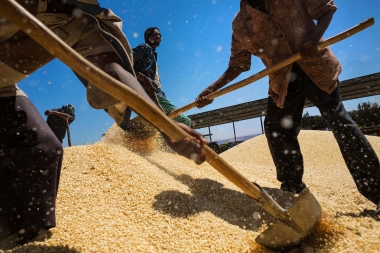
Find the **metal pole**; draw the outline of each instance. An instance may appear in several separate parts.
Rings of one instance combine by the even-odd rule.
[[[263,124],[262,120],[262,116],[260,115],[262,115],[261,110],[261,105],[260,107],[261,103],[259,100],[259,110],[260,122],[261,124],[262,134],[264,134]]]
[[[71,144],[71,138],[70,134],[69,123],[68,118],[64,119],[66,120],[67,131],[68,137],[67,135],[68,139],[68,144],[71,148],[72,145]]]
[[[232,121],[233,125],[234,134],[235,144],[236,142],[236,135],[235,128],[234,121]]]
[[[211,133],[210,129],[209,118],[208,119],[208,127],[210,139],[210,144],[212,141]]]

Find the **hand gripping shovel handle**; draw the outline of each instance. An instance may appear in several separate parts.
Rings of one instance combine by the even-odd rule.
[[[100,89],[106,92],[119,100],[124,102],[129,106],[137,113],[141,115],[157,128],[176,141],[178,141],[190,136],[181,129],[168,117],[154,106],[147,101],[136,92],[99,69],[81,56],[71,48],[14,0],[0,0],[1,14],[21,28],[27,34],[52,54],[59,59],[77,73]],[[249,196],[255,200],[258,204],[275,217],[289,224],[289,214],[263,190],[258,185],[251,183],[248,179],[243,176],[207,146],[203,146],[206,156],[206,161],[219,172],[241,189]]]
[[[207,98],[211,100],[217,97],[221,96],[250,84],[278,70],[297,61],[301,59],[300,53],[297,53],[257,73],[243,80],[229,86],[225,88],[219,90],[208,95]],[[374,24],[374,18],[369,18],[369,19],[355,26],[324,41],[319,43],[318,48],[319,50],[329,46],[345,39],[365,29]],[[173,118],[197,106],[195,101],[189,104],[170,112],[169,117]]]

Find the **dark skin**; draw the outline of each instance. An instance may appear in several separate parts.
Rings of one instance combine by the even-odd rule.
[[[160,45],[161,41],[161,35],[159,31],[160,30],[155,29],[152,33],[148,34],[145,40],[146,43],[153,48],[156,48]],[[156,90],[154,83],[153,85],[153,80],[148,77],[142,73],[135,70],[136,75],[137,79],[144,83],[146,88],[153,92]]]
[[[23,32],[19,31],[10,39],[0,43],[0,60],[10,66],[16,66],[17,70],[27,75],[32,73],[55,58],[47,51]],[[123,64],[115,53],[108,52],[86,57],[90,62],[97,65],[101,69],[137,92],[142,97],[158,108],[158,106],[152,101],[134,76],[123,68]],[[176,142],[167,136],[164,136],[169,146],[179,154],[193,160],[198,164],[205,162],[205,157],[202,146],[208,144],[203,136],[192,129],[183,124],[177,123],[177,125],[191,136],[180,141]],[[49,3],[54,12],[66,12],[71,12],[72,7],[66,4],[62,4],[60,0],[51,0]],[[38,1],[24,1],[18,0],[16,1],[33,14],[37,14],[37,7]],[[38,65],[34,64],[38,61]]]
[[[179,127],[187,133],[193,137],[185,138],[177,143],[167,135],[163,134],[165,140],[171,148],[179,154],[193,160],[198,164],[202,164],[205,160],[205,156],[202,147],[203,145],[207,145],[207,143],[203,136],[199,133],[185,125],[181,123],[176,123]],[[135,77],[128,72],[123,69],[120,63],[115,63],[118,61],[118,57],[112,53],[115,58],[110,60],[110,57],[106,57],[106,59],[98,58],[94,56],[97,59],[93,59],[99,66],[116,79],[127,85],[133,89],[137,92],[143,97],[157,108],[159,109],[157,105],[153,102],[144,90]]]
[[[303,42],[300,47],[300,53],[302,60],[307,62],[314,61],[318,56],[318,49],[317,47],[324,33],[328,27],[332,19],[333,15],[335,11],[328,11],[318,19],[317,24],[315,28],[312,32],[310,36],[306,36]],[[240,75],[243,71],[240,70],[242,69],[229,67],[217,80],[200,93],[196,99],[196,107],[201,108],[212,103],[213,100],[209,100],[206,96],[220,89]]]
[[[50,116],[48,115],[53,114],[58,116],[64,119],[72,120],[75,118],[73,117],[72,116],[65,113],[59,112],[58,111],[46,110],[44,114],[47,116]]]
[[[153,48],[157,48],[160,45],[161,41],[161,37],[162,37],[159,30],[155,29],[150,33],[146,36],[145,41],[147,44]]]
[[[331,22],[333,16],[335,12],[336,11],[330,11],[328,12],[327,12],[322,16],[318,19],[317,24],[314,30],[311,35],[311,36],[305,38],[303,43],[300,48],[300,54],[302,58],[302,60],[307,62],[312,61],[316,59],[318,53],[318,49],[317,47],[323,35]]]

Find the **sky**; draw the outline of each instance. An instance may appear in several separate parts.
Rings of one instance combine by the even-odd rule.
[[[98,1],[102,7],[111,9],[114,13],[123,19],[123,31],[128,39],[132,48],[144,42],[143,34],[146,28],[154,26],[159,27],[162,35],[161,45],[157,48],[159,72],[163,89],[168,99],[178,107],[182,107],[194,101],[198,94],[216,80],[226,70],[229,61],[232,31],[231,23],[239,9],[239,0],[168,0],[162,1],[148,0],[144,1],[134,0]],[[70,126],[71,139],[72,145],[87,145],[100,140],[114,122],[103,110],[97,110],[88,105],[84,87],[68,67],[56,59],[41,68],[19,83],[19,87],[24,90],[45,119],[44,111],[60,107],[69,103],[76,107],[76,119]],[[340,81],[380,72],[380,0],[334,0],[338,8],[329,27],[323,37],[329,38],[350,28],[371,17],[375,18],[375,24],[363,31],[331,46],[333,51],[342,64],[343,70],[340,76]],[[215,99],[213,103],[201,109],[195,108],[184,113],[189,115],[260,99],[267,97],[268,79],[265,77],[249,85]],[[257,119],[235,122],[236,136],[242,136],[261,133],[261,122]],[[215,141],[234,137],[233,127],[232,123],[211,127],[212,139]],[[257,57],[252,57],[251,69],[241,74],[231,85],[264,69],[263,63]],[[357,109],[357,105],[362,102],[380,102],[380,95],[343,102],[348,111]],[[311,115],[320,115],[315,107],[304,109]],[[209,128],[196,130],[203,134],[209,134]],[[63,142],[64,147],[68,147],[67,136]]]

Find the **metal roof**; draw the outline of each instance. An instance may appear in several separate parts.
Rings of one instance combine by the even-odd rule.
[[[258,117],[267,115],[266,114],[267,98],[257,100],[236,105],[222,108],[197,114],[189,115],[194,125],[194,128],[198,129],[210,126],[214,126]],[[380,72],[369,75],[346,80],[340,83],[341,95],[343,100],[348,100],[376,95],[380,95]],[[310,101],[306,100],[305,108],[314,106]]]

